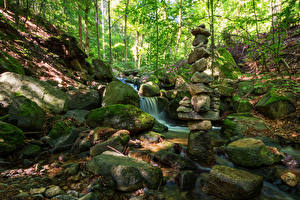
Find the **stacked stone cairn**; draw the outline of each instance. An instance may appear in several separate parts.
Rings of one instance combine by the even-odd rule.
[[[217,90],[212,89],[209,85],[213,80],[213,77],[204,72],[207,68],[208,61],[206,60],[210,57],[210,53],[207,49],[208,38],[211,34],[205,27],[205,25],[201,25],[190,31],[195,37],[193,44],[194,48],[190,54],[188,60],[188,64],[190,64],[192,74],[191,83],[189,86],[189,91],[191,95],[191,98],[185,96],[180,102],[177,111],[179,119],[188,121],[188,126],[190,130],[188,142],[188,153],[190,157],[199,163],[204,166],[211,166],[215,164],[215,154],[211,145],[210,138],[208,132],[212,127],[212,121],[216,121],[219,120],[219,115],[220,97]]]

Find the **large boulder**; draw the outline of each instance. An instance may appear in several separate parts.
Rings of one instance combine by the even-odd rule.
[[[24,139],[24,135],[23,131],[16,127],[16,126],[0,121],[0,154],[10,153],[11,152],[15,150],[21,145],[23,144]]]
[[[206,70],[207,68],[207,59],[205,58],[201,58],[201,59],[197,61],[191,65],[191,73],[194,74],[196,72],[202,72]]]
[[[149,130],[153,127],[155,119],[150,115],[146,113],[138,108],[134,106],[130,105],[114,104],[116,105],[112,105],[92,110],[86,117],[88,125],[92,127],[103,126],[111,127],[117,129],[124,129],[129,131],[133,134],[144,131]]]
[[[123,191],[134,191],[144,187],[144,185],[151,189],[157,189],[161,185],[162,181],[162,173],[160,169],[156,167],[154,167],[149,164],[145,162],[136,160],[113,152],[105,152],[95,157],[87,163],[87,169],[94,174],[106,177],[110,177],[115,183],[118,190]]]
[[[116,80],[108,84],[106,88],[104,93],[103,98],[102,106],[106,106],[116,104],[130,104],[138,107],[139,105],[139,96],[136,90],[135,90],[130,86],[121,82],[122,81]]]
[[[270,130],[262,120],[258,118],[253,117],[252,115],[240,114],[230,114],[232,115],[228,115],[224,121],[223,131],[225,136],[228,138],[230,138],[234,136],[241,137],[248,135],[252,135],[254,134],[258,136],[260,136],[265,135],[263,134],[270,131]]]
[[[92,61],[94,67],[96,72],[95,77],[97,79],[104,82],[108,82],[112,81],[113,77],[113,75],[112,71],[111,66],[107,64],[101,60],[100,59],[96,59]]]
[[[101,103],[100,101],[101,101],[98,91],[94,90],[80,89],[82,90],[74,90],[68,91],[69,99],[69,110],[77,109],[78,110],[90,110],[95,108],[100,107]]]
[[[286,95],[277,93],[275,89],[271,89],[271,91],[267,94],[262,97],[259,102],[255,105],[255,109],[257,110],[265,116],[270,118],[271,119],[276,119],[281,118],[285,116],[290,113],[295,112],[295,108],[293,104],[291,103],[291,99]]]
[[[152,82],[148,82],[143,84],[142,84],[139,90],[139,94],[142,96],[147,97],[159,96],[160,94],[160,89],[158,85]]]
[[[13,102],[9,108],[9,115],[8,120],[20,128],[24,130],[29,130],[34,131],[41,130],[45,117],[45,112],[34,102],[27,98],[23,96],[18,96],[14,98]]]
[[[10,72],[5,72],[0,75],[0,94],[3,98],[8,99],[12,102],[16,94],[24,96],[34,102],[38,105],[43,109],[55,113],[60,113],[66,111],[68,107],[68,99],[66,94],[60,90],[55,88],[47,82],[43,82],[37,79],[31,77]]]
[[[253,174],[246,171],[232,168],[225,166],[215,165],[210,172],[207,185],[209,193],[222,199],[229,200],[250,200],[259,195],[263,185],[263,178],[259,176]]]
[[[281,157],[280,156],[275,154],[268,149],[262,141],[257,139],[251,138],[244,138],[235,141],[231,143],[226,147],[226,151],[229,156],[231,161],[241,166],[248,167],[258,167],[262,165],[271,165],[279,161],[280,161]]]

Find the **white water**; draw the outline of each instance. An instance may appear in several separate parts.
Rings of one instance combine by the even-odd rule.
[[[158,108],[158,98],[156,97],[140,97],[140,109],[148,113],[152,116],[159,122],[164,125],[167,126],[169,131],[180,132],[185,133],[189,133],[189,131],[188,127],[179,126],[173,125],[169,123],[165,120],[166,118],[166,114],[164,111],[160,111]]]

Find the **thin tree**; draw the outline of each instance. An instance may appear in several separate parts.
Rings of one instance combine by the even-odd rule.
[[[129,0],[126,0],[125,16],[124,29],[124,42],[125,50],[124,54],[125,58],[125,65],[127,65],[128,49],[128,45],[127,30],[127,26],[128,10]]]
[[[97,41],[97,45],[98,59],[100,59],[100,48],[99,33],[99,22],[98,7],[98,0],[95,0],[96,17],[96,27]]]
[[[182,0],[179,0],[178,4],[179,4],[178,22],[178,27],[177,40],[175,49],[174,58],[173,60],[175,61],[177,56],[178,49],[180,45],[180,41],[182,30]]]
[[[79,3],[77,3],[78,11],[78,29],[79,45],[82,50],[83,48],[83,44],[82,29],[82,18],[80,13],[81,9]]]
[[[105,27],[104,22],[105,18],[104,9],[104,0],[101,0],[101,19],[102,35],[102,43],[103,55],[103,59],[105,59]]]
[[[112,61],[112,46],[111,42],[112,44],[111,37],[111,15],[110,2],[111,4],[110,0],[108,0],[108,19],[109,35],[109,62],[111,65]]]
[[[212,0],[208,0],[207,4],[209,17],[210,19],[210,23],[211,39],[211,60],[212,58],[211,67],[212,75],[214,75],[214,71],[215,57],[215,41],[214,24],[214,1]]]
[[[6,0],[3,1],[4,6],[4,10],[8,9],[7,8],[7,4]]]
[[[86,1],[85,4],[85,51],[88,55],[89,53],[89,33],[88,24],[89,26],[88,16],[90,8],[89,1]]]
[[[155,66],[157,71],[158,67],[158,63],[159,55],[158,56],[159,52],[159,29],[158,25],[159,27],[158,20],[158,5],[156,1],[155,17],[156,21],[156,62]]]

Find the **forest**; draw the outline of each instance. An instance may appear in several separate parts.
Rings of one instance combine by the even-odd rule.
[[[117,200],[300,200],[300,0],[0,0],[0,199]]]

